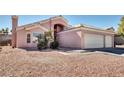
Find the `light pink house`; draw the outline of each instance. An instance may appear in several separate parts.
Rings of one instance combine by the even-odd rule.
[[[106,30],[93,27],[84,25],[71,26],[69,25],[67,20],[62,16],[56,16],[48,19],[33,23],[24,25],[22,26],[18,26],[18,16],[12,16],[12,47],[23,48],[27,47],[31,48],[33,47],[37,47],[36,36],[40,34],[45,34],[43,33],[50,30],[54,31],[55,38],[57,37],[58,42],[59,40],[59,45],[60,47],[75,48],[85,49],[86,48],[103,48],[114,47],[114,33],[113,29],[106,29]]]

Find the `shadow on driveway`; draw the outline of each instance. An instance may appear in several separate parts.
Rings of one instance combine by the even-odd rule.
[[[109,53],[118,54],[119,55],[124,54],[124,48],[98,48],[86,49],[80,50],[82,49],[75,49],[65,48],[62,48],[54,50],[50,49],[44,49],[40,51],[42,52],[47,52],[56,51],[69,52],[78,52],[82,53],[91,52],[99,51],[100,52],[105,52]],[[25,49],[27,51],[39,51],[37,48],[22,48]]]
[[[94,52],[94,51],[107,52],[115,54],[124,54],[124,48],[98,48],[96,49],[84,49],[86,50]]]

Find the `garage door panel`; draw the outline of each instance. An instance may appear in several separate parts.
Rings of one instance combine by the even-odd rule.
[[[105,36],[105,47],[112,47],[112,36]]]
[[[103,48],[104,46],[104,36],[103,35],[91,34],[85,34],[84,37],[84,42],[85,48]]]

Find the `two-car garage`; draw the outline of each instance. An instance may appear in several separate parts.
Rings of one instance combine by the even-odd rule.
[[[112,47],[112,36],[110,35],[106,35],[92,34],[85,34],[84,37],[84,48],[105,48]]]

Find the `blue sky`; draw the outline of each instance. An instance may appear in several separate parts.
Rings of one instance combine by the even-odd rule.
[[[117,31],[118,25],[122,16],[120,15],[63,15],[69,22],[71,25],[75,25],[80,23],[89,25],[94,26],[100,28],[105,28],[103,29],[110,27],[114,27]],[[37,15],[20,15],[19,18],[19,25],[22,25],[30,23],[35,22],[46,19],[53,16],[55,15],[49,16],[51,15],[41,15],[43,16]],[[8,16],[4,15],[2,16],[1,14],[0,19],[0,29],[2,28],[9,27],[10,30],[11,28],[11,16],[7,15]]]

